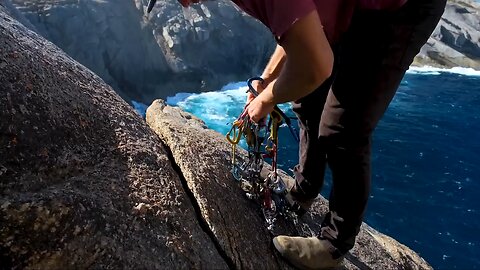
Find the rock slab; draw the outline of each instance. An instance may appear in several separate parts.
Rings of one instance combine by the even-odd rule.
[[[4,12],[4,7],[0,6],[0,214],[0,264],[2,268],[64,269],[69,268],[150,269],[229,268],[200,222],[177,173],[173,168],[167,152],[162,143],[136,112],[96,75],[37,34],[27,29]]]
[[[270,269],[285,268],[290,267],[279,259],[271,244],[272,234],[266,230],[266,223],[261,212],[260,206],[246,197],[230,173],[231,163],[231,147],[223,135],[205,128],[203,123],[189,114],[176,107],[170,107],[161,100],[155,100],[147,111],[147,122],[154,131],[160,136],[172,153],[172,157],[178,165],[188,186],[199,205],[203,217],[223,250],[237,268],[256,269],[261,268]],[[376,231],[364,223],[356,245],[347,258],[346,263],[340,269],[431,269],[428,263],[412,250],[391,238]],[[310,211],[295,224],[287,222],[279,224],[282,234],[292,235],[311,236],[318,233],[322,219],[328,209],[328,202],[323,198],[319,198]],[[245,151],[239,150],[238,160],[245,156]],[[282,178],[291,177],[282,172]]]

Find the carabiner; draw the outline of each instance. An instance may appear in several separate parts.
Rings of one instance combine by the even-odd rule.
[[[236,145],[239,143],[243,132],[243,123],[240,121],[236,120],[232,125],[232,127],[228,133],[226,134],[226,138],[231,144]],[[232,138],[232,134],[233,132],[233,136]]]
[[[247,92],[250,92],[256,97],[260,94],[253,88],[252,83],[254,81],[260,81],[262,84],[264,81],[264,79],[260,77],[255,77],[248,79],[247,83],[249,90],[248,88]]]

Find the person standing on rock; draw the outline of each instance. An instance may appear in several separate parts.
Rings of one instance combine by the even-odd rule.
[[[445,8],[446,0],[282,0],[231,0],[247,13],[264,23],[276,38],[278,45],[262,75],[264,82],[255,86],[260,94],[256,99],[249,95],[247,102],[247,113],[255,123],[268,115],[276,104],[292,101],[300,126],[300,143],[299,164],[294,168],[295,182],[289,184],[289,197],[307,210],[318,195],[323,183],[326,164],[332,170],[333,184],[329,200],[329,210],[317,237],[301,237],[279,236],[272,239],[276,248],[291,264],[304,269],[322,269],[338,266],[348,250],[353,248],[364,214],[369,195],[371,142],[372,133],[391,101],[407,69],[436,26]],[[185,7],[199,0],[177,0]]]

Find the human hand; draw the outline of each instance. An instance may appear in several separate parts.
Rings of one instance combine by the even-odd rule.
[[[265,118],[268,114],[272,112],[276,104],[274,100],[273,101],[273,96],[267,92],[263,92],[259,96],[255,98],[249,103],[248,103],[245,111],[253,122],[258,123],[261,119]]]

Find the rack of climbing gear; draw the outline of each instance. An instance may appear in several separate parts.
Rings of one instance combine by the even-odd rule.
[[[283,124],[287,125],[295,139],[299,140],[298,135],[288,116],[276,106],[267,118],[263,119],[256,123],[251,120],[246,111],[247,105],[238,118],[234,121],[230,130],[225,137],[232,146],[232,167],[231,172],[234,178],[240,183],[240,187],[245,191],[246,195],[249,199],[256,200],[261,204],[264,216],[269,230],[273,229],[277,216],[280,215],[290,218],[295,218],[296,213],[299,209],[298,205],[291,205],[285,197],[288,191],[286,185],[277,172],[278,156],[278,132],[281,125]],[[236,157],[236,148],[243,136],[246,142],[248,155],[245,160],[240,164]],[[252,87],[252,82],[257,80],[263,82],[263,78],[255,77],[247,81],[248,88],[247,92],[251,93],[256,97],[260,94]],[[262,171],[265,159],[271,159],[271,168],[266,177],[262,176]]]

